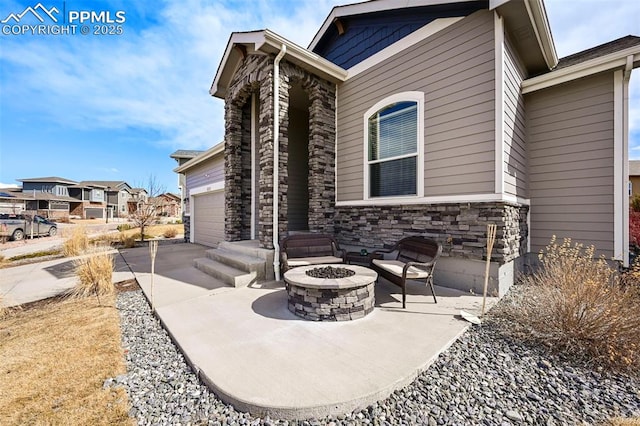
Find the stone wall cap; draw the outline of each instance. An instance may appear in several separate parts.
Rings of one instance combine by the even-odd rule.
[[[331,265],[314,265],[297,267],[289,270],[284,274],[284,278],[287,283],[297,286],[306,288],[329,289],[345,289],[361,287],[370,284],[376,280],[379,275],[374,271],[365,267],[354,265],[335,264]],[[356,274],[352,276],[344,278],[334,279],[314,278],[305,273],[309,270],[328,266],[346,268],[354,271]]]

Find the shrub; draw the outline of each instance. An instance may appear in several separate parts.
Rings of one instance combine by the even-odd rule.
[[[117,230],[121,232],[124,231],[131,229],[132,229],[132,225],[127,223],[125,223],[117,226]]]
[[[136,242],[135,235],[125,236],[127,235],[121,235],[120,238],[120,242],[124,248],[131,248],[135,247]]]
[[[554,238],[540,255],[541,267],[532,274],[524,277],[520,287],[499,304],[491,314],[509,320],[504,332],[519,338],[543,345],[581,360],[615,370],[638,369],[640,365],[640,349],[637,337],[640,333],[640,289],[636,286],[621,285],[617,272],[609,266],[604,258],[594,258],[594,246],[585,248],[580,244],[572,244],[570,239],[565,239],[561,245]]]
[[[114,294],[115,289],[112,280],[114,265],[113,256],[106,249],[96,249],[96,252],[75,260],[74,263],[75,272],[78,278],[78,282],[75,287],[71,290],[70,294],[75,297],[85,297],[95,295],[99,298],[101,296]]]
[[[630,204],[629,204],[632,211],[636,212],[640,212],[640,195],[634,195],[630,200]]]
[[[630,210],[629,215],[629,243],[637,246],[640,246],[640,212],[636,211]]]
[[[171,238],[175,237],[178,233],[176,229],[174,228],[167,228],[163,234],[163,236],[166,238]]]
[[[72,256],[76,256],[86,252],[89,247],[89,239],[87,235],[86,231],[84,227],[78,226],[73,229],[70,236],[66,240],[63,245],[63,254],[68,257]]]

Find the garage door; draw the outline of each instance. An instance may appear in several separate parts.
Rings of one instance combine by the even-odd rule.
[[[224,191],[219,191],[212,193],[198,195],[193,198],[193,209],[191,217],[194,237],[194,242],[204,245],[215,247],[219,242],[224,240],[224,204],[225,202]]]
[[[102,208],[86,208],[85,211],[85,217],[86,219],[95,218],[103,218],[104,209]]]

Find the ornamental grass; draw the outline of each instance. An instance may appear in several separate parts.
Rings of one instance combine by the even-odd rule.
[[[540,265],[534,273],[524,276],[520,284],[491,312],[495,317],[507,320],[505,329],[506,333],[518,338],[545,346],[562,354],[598,367],[614,370],[629,370],[640,371],[640,357],[638,336],[640,332],[640,286],[621,279],[619,272],[612,268],[603,257],[596,258],[594,246],[585,247],[566,238],[560,244],[554,236],[549,245],[539,255]]]
[[[68,257],[78,256],[85,253],[89,248],[89,238],[87,234],[86,229],[82,226],[78,226],[73,229],[68,237],[63,244],[63,254]]]
[[[69,295],[73,297],[85,297],[95,295],[99,301],[101,296],[109,296],[115,294],[115,289],[112,278],[113,277],[114,261],[112,254],[104,248],[96,248],[95,252],[87,256],[84,256],[74,260],[74,264],[75,272],[78,278],[78,283],[70,290]]]

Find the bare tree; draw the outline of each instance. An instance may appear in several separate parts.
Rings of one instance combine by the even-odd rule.
[[[161,199],[157,197],[166,191],[166,188],[159,183],[155,175],[152,174],[148,176],[146,184],[138,185],[138,189],[144,189],[146,195],[139,191],[136,195],[136,210],[130,214],[130,218],[133,222],[135,226],[140,228],[141,236],[141,240],[144,241],[144,236],[145,228],[155,222],[159,215]]]

